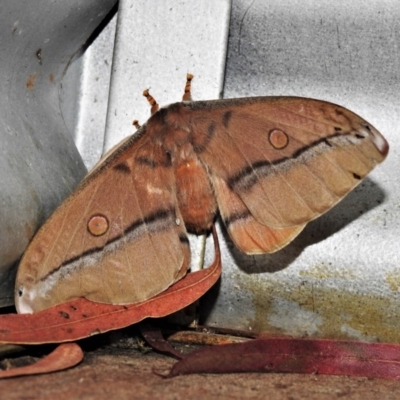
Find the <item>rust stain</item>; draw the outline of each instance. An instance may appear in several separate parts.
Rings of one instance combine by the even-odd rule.
[[[30,90],[34,89],[36,81],[36,73],[30,74],[26,82],[26,87],[29,91]]]
[[[354,339],[350,332],[356,332],[363,337],[386,342],[400,343],[400,298],[396,296],[390,297],[373,293],[369,294],[352,292],[344,287],[339,289],[326,286],[315,279],[305,279],[300,283],[286,284],[277,279],[269,277],[268,281],[263,279],[255,280],[240,274],[235,279],[243,288],[251,293],[253,297],[253,310],[248,310],[251,317],[248,321],[250,329],[254,332],[280,335],[289,333],[280,328],[273,325],[269,322],[269,317],[277,314],[276,305],[282,299],[288,303],[292,302],[297,304],[301,310],[313,313],[323,322],[318,326],[318,332],[312,335],[313,337],[340,339]],[[285,318],[285,310],[282,310],[282,318]]]
[[[55,82],[55,78],[53,74],[50,74],[49,76],[49,80],[52,84],[53,83]]]
[[[389,286],[392,291],[396,292],[399,290],[400,286],[400,272],[392,272],[394,271],[387,273],[386,276],[385,280],[386,282]]]
[[[299,275],[303,277],[308,277],[320,279],[330,279],[334,278],[347,280],[351,280],[358,279],[354,271],[343,269],[336,269],[329,263],[326,264],[322,263],[310,267],[305,270],[300,270]]]

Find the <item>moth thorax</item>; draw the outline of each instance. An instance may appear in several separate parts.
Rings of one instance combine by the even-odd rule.
[[[179,208],[188,231],[199,234],[203,233],[211,229],[217,209],[216,200],[206,170],[194,153],[191,156],[183,160],[176,166],[177,194]]]
[[[180,129],[189,132],[190,130],[190,109],[186,108],[183,103],[179,102],[180,103],[176,103],[169,105],[166,109],[165,113],[164,120],[168,126],[175,130]]]

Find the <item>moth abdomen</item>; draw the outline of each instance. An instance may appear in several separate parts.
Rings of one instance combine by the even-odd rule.
[[[178,205],[187,229],[191,232],[199,234],[209,231],[214,221],[217,210],[217,203],[215,197],[206,169],[194,153],[195,152],[191,152],[176,165],[175,170],[177,194]]]

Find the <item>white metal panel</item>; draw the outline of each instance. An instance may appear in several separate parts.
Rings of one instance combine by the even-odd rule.
[[[360,186],[327,214],[309,224],[302,234],[290,245],[276,254],[256,257],[246,257],[232,247],[230,241],[224,249],[224,270],[219,295],[208,297],[213,310],[205,309],[205,323],[218,326],[300,336],[345,337],[370,340],[399,341],[400,235],[400,137],[399,133],[400,89],[399,71],[400,9],[396,1],[277,1],[237,0],[233,2],[224,97],[236,97],[260,95],[292,95],[319,98],[340,104],[358,113],[381,131],[388,140],[391,147],[388,158],[370,174]]]

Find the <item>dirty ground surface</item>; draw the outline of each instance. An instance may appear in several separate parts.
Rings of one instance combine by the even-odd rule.
[[[188,398],[205,399],[244,399],[285,399],[289,400],[304,399],[337,399],[341,398],[352,399],[398,399],[400,395],[400,381],[360,378],[314,375],[256,373],[215,375],[210,374],[183,376],[167,379],[155,375],[152,370],[166,371],[176,360],[151,351],[143,352],[135,338],[115,334],[103,335],[98,340],[88,339],[81,343],[85,351],[84,361],[77,367],[65,371],[43,375],[0,380],[0,398],[5,399],[94,399],[98,400],[125,399],[184,399]],[[187,350],[189,346],[180,344],[180,349]]]

